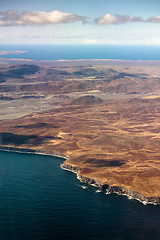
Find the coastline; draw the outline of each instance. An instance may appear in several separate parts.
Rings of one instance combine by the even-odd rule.
[[[104,184],[100,181],[96,179],[94,179],[81,175],[81,170],[79,167],[63,162],[64,163],[60,164],[61,169],[72,172],[73,173],[77,175],[77,179],[81,182],[92,186],[98,188],[97,192],[102,192],[106,194],[113,194],[113,193],[124,196],[127,196],[129,200],[136,200],[140,202],[144,205],[160,205],[160,197],[147,197],[142,194],[143,193],[137,192],[136,192],[127,188],[119,186]],[[38,150],[23,148],[10,147],[6,147],[0,146],[0,151],[9,152],[21,153],[30,154],[36,154],[49,156],[58,157],[67,160],[69,157],[64,154],[59,153],[52,151],[42,150]]]
[[[67,160],[67,156],[63,154],[52,151],[42,150],[36,150],[27,148],[23,148],[9,147],[4,147],[0,146],[0,151],[9,152],[21,153],[30,154],[44,155],[49,156],[57,157],[62,158],[66,160]]]
[[[84,59],[78,58],[80,59],[66,59],[48,60],[40,60],[20,58],[6,58],[0,57],[0,61],[11,64],[36,64],[42,66],[47,64],[49,67],[50,63],[51,65],[60,66],[73,66],[75,62],[75,65],[80,64],[83,66],[85,66],[87,64],[100,65],[105,64],[116,66],[121,66],[122,64],[129,65],[131,64],[136,66],[137,65],[153,65],[159,66],[160,64],[160,60],[147,60],[141,59],[137,60],[129,59],[120,59],[116,58],[114,59],[108,58],[100,59],[96,58]]]
[[[106,194],[117,193],[115,194],[127,196],[129,200],[133,199],[138,201],[142,203],[144,205],[152,204],[155,205],[159,205],[160,203],[160,197],[147,197],[140,193],[136,192],[124,187],[105,184],[102,184],[99,180],[95,179],[92,179],[88,177],[84,177],[84,176],[80,174],[80,168],[71,165],[67,163],[60,164],[62,169],[65,170],[75,173],[77,175],[77,179],[84,183],[91,185],[95,187],[97,187],[100,189],[97,191],[103,192]]]

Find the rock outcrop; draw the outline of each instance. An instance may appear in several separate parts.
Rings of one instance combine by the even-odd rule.
[[[127,195],[129,198],[138,200],[139,201],[143,203],[144,205],[149,204],[156,204],[154,205],[160,204],[160,197],[147,197],[145,196],[141,193],[133,191],[130,189],[124,187],[111,185],[105,184],[103,184],[99,181],[95,179],[92,179],[88,177],[83,177],[85,176],[81,175],[81,169],[75,166],[65,163],[64,163],[60,165],[62,169],[70,171],[77,174],[77,178],[82,182],[86,184],[89,184],[96,187],[99,187],[100,192],[101,191],[109,194],[114,193],[121,195]]]
[[[88,96],[83,96],[78,98],[74,100],[73,100],[71,104],[76,105],[85,105],[83,106],[88,105],[93,105],[103,103],[103,100],[102,99],[91,95],[86,95]]]

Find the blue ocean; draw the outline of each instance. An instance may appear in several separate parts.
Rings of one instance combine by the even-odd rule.
[[[156,240],[160,239],[160,207],[152,205],[145,205],[135,200],[128,200],[127,197],[114,194],[107,195],[103,193],[97,193],[96,188],[89,186],[83,190],[83,184],[77,180],[76,175],[70,172],[61,169],[60,166],[64,159],[50,156],[26,154],[6,152],[0,151],[0,239],[3,240],[85,240]]]
[[[0,57],[5,58],[21,58],[25,59],[44,60],[57,60],[92,59],[110,59],[133,60],[160,60],[160,46],[152,46],[148,45],[144,46],[135,46],[113,45],[0,45],[0,54],[2,50],[3,51],[26,51],[26,53],[22,54],[12,54],[12,52],[8,52],[8,55],[1,54]]]

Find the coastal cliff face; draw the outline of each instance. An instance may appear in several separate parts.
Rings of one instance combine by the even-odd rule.
[[[100,191],[104,192],[109,194],[114,193],[121,195],[126,195],[131,199],[135,199],[142,202],[144,204],[156,204],[154,205],[160,204],[160,197],[147,197],[142,194],[143,193],[136,192],[124,187],[118,186],[112,186],[107,184],[103,184],[99,181],[95,179],[92,179],[88,177],[86,177],[81,174],[81,170],[79,167],[73,166],[69,164],[65,163],[63,163],[62,165],[61,163],[61,168],[65,170],[70,171],[77,174],[77,178],[82,182],[86,184],[89,184],[95,187],[98,187]]]
[[[77,174],[77,178],[82,182],[85,183],[90,184],[96,187],[101,187],[101,182],[95,179],[92,179],[88,177],[83,176],[81,173],[81,169],[79,167],[70,165],[71,164],[64,163],[62,165],[61,163],[61,168],[65,170],[67,170]]]
[[[144,205],[149,204],[156,204],[154,205],[160,204],[160,197],[147,197],[142,194],[142,193],[134,191],[125,187],[118,186],[106,184],[104,184],[100,181],[99,180],[84,176],[81,173],[81,168],[74,165],[68,164],[66,160],[65,162],[61,164],[61,168],[64,170],[66,170],[74,173],[77,175],[77,179],[86,184],[92,185],[93,186],[99,188],[99,191],[109,194],[115,193],[121,195],[125,195],[129,197],[131,199],[135,199],[142,202]],[[9,147],[5,147],[1,146],[0,149],[0,151],[7,151],[23,153],[37,154],[52,155],[60,157],[66,158],[64,154],[61,154],[50,151],[41,150],[37,151],[33,149],[19,148]]]
[[[160,197],[147,197],[145,196],[141,193],[133,191],[124,187],[118,186],[110,186],[107,184],[105,184],[101,186],[101,190],[106,192],[109,193],[116,193],[120,195],[126,195],[131,198],[138,200],[145,204],[160,204]]]

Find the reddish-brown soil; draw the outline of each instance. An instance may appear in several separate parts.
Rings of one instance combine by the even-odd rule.
[[[63,79],[66,85],[56,90],[59,97],[58,108],[51,109],[38,113],[38,112],[16,119],[1,120],[0,124],[1,140],[1,145],[6,146],[44,150],[48,150],[62,153],[68,156],[67,163],[81,168],[81,175],[99,180],[104,184],[120,186],[139,192],[146,196],[160,197],[160,96],[158,93],[160,83],[159,70],[154,66],[149,70],[156,70],[156,77],[151,76],[145,65],[141,70],[137,66],[131,67],[126,74],[115,73],[113,70],[118,71],[118,66],[112,66],[112,71],[106,70],[106,78],[110,80],[102,79],[96,80],[101,66],[95,67],[96,71],[81,71],[73,75],[80,74],[81,78],[72,81],[67,74],[67,80]],[[83,93],[77,89],[77,82],[84,87]],[[107,94],[115,92],[115,97],[107,97]],[[94,82],[88,78],[94,76]],[[70,75],[74,70],[69,68]],[[42,91],[48,91],[45,87]],[[104,72],[104,65],[101,70]],[[95,97],[85,97],[89,95]],[[65,86],[68,90],[64,91]],[[124,70],[127,66],[123,66]],[[72,85],[72,89],[68,87]],[[75,95],[71,95],[74,91]],[[52,72],[49,74],[56,74]],[[111,69],[107,66],[106,68]],[[84,79],[85,74],[86,80]]]

